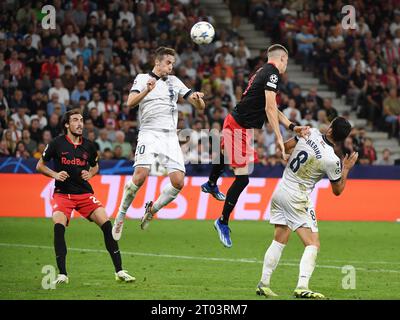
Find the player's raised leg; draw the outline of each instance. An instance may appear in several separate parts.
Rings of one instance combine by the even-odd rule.
[[[129,275],[127,271],[122,269],[122,260],[117,241],[114,240],[112,234],[112,225],[107,216],[104,207],[99,207],[90,215],[90,219],[94,221],[101,229],[103,231],[105,246],[111,257],[115,270],[115,277],[117,281],[132,282],[136,280],[133,276]]]
[[[232,243],[230,235],[230,230],[228,226],[230,216],[236,204],[241,193],[245,189],[249,182],[248,170],[248,166],[243,167],[234,169],[235,175],[235,179],[234,181],[228,190],[221,217],[214,222],[214,226],[218,233],[221,242],[224,246],[228,248],[232,247]]]
[[[309,281],[315,268],[318,251],[320,247],[319,234],[318,232],[312,232],[311,228],[300,227],[296,231],[303,243],[305,247],[305,249],[302,257],[300,263],[299,277],[297,286],[294,292],[294,296],[297,298],[320,299],[326,298],[320,293],[309,290]]]
[[[116,219],[113,226],[112,231],[113,238],[117,241],[121,238],[124,221],[125,216],[128,209],[133,201],[135,197],[137,192],[145,181],[149,173],[149,168],[145,167],[136,166],[132,179],[132,180],[127,183],[124,188],[123,196],[121,202]]]
[[[210,193],[216,200],[221,201],[225,201],[226,197],[223,193],[219,191],[219,189],[217,185],[217,181],[224,171],[225,167],[224,159],[224,155],[221,153],[218,157],[220,158],[215,160],[216,163],[213,163],[211,172],[209,176],[209,180],[201,186],[201,190],[206,193]]]
[[[65,239],[65,230],[68,220],[66,216],[63,212],[59,211],[55,211],[52,218],[54,223],[54,245],[56,257],[56,261],[58,269],[59,269],[59,273],[57,277],[53,283],[55,284],[68,283],[69,281],[67,274],[66,267],[66,261],[67,249]]]
[[[170,180],[170,184],[167,184],[162,191],[157,199],[154,203],[148,202],[146,205],[145,213],[141,221],[141,227],[143,230],[146,229],[156,213],[162,208],[167,205],[175,199],[178,195],[184,185],[184,179],[185,173],[179,170],[169,173]]]
[[[280,260],[283,251],[289,239],[291,231],[288,226],[284,225],[275,225],[274,239],[265,254],[263,266],[261,279],[257,286],[256,290],[256,294],[262,296],[268,297],[272,297],[277,296],[270,288],[270,282],[271,276],[273,272],[276,268]]]

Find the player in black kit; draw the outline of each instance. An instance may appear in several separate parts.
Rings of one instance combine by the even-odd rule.
[[[300,136],[308,135],[308,127],[295,126],[277,107],[276,96],[279,87],[280,75],[286,71],[288,56],[288,51],[284,46],[276,44],[268,47],[268,62],[258,69],[250,79],[240,101],[225,119],[222,134],[221,149],[225,153],[220,155],[220,160],[217,164],[213,164],[211,173],[207,182],[201,186],[202,191],[209,193],[218,200],[225,201],[222,216],[213,223],[223,245],[229,249],[232,245],[228,224],[230,215],[234,208],[241,193],[249,183],[250,165],[257,161],[257,155],[252,146],[252,140],[254,128],[262,128],[267,119],[272,127],[276,136],[278,148],[282,151],[282,156],[286,161],[287,157],[285,152],[283,139],[279,127],[279,122]],[[226,196],[218,190],[217,181],[223,172],[225,167],[224,154],[234,170],[235,179],[228,191]]]
[[[100,201],[95,198],[92,188],[88,181],[98,172],[97,153],[94,144],[90,141],[82,137],[83,123],[83,118],[79,110],[72,110],[65,113],[62,123],[63,129],[65,134],[57,137],[47,145],[36,167],[37,171],[47,176],[55,179],[53,214],[52,218],[54,223],[54,245],[59,273],[53,284],[68,283],[66,267],[66,259],[67,249],[64,234],[74,209],[87,219],[96,223],[103,230],[105,244],[115,267],[115,277],[117,281],[131,282],[136,279],[122,269],[122,263],[118,243],[112,238],[112,225],[108,218],[104,208]],[[47,167],[44,162],[54,159],[54,170]]]

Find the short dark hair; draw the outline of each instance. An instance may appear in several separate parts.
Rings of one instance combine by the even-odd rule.
[[[73,109],[68,111],[63,115],[62,122],[61,121],[62,128],[65,134],[69,133],[68,132],[68,130],[66,126],[64,125],[69,124],[71,116],[77,114],[82,115],[81,111],[78,109]]]
[[[349,122],[349,121],[342,117],[336,117],[332,122],[331,126],[332,130],[332,137],[335,141],[336,142],[343,142],[347,137],[350,133],[352,128],[350,123]]]
[[[163,56],[166,55],[170,55],[175,56],[176,53],[174,49],[172,48],[165,47],[161,46],[155,50],[155,59],[160,60],[162,60]]]
[[[267,50],[267,54],[269,54],[271,52],[278,50],[283,50],[288,56],[288,51],[283,45],[279,44],[273,44],[275,45],[271,45]]]

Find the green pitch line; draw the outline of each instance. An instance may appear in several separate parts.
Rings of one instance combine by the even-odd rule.
[[[224,248],[219,242],[211,221],[155,220],[147,231],[140,231],[138,220],[127,220],[120,244],[124,267],[138,279],[135,284],[121,284],[114,281],[112,263],[104,247],[102,233],[97,226],[82,219],[73,220],[65,233],[68,248],[67,265],[70,280],[69,285],[52,290],[44,290],[41,285],[43,276],[42,269],[44,265],[55,265],[51,219],[1,218],[0,223],[0,298],[7,299],[262,299],[255,295],[255,287],[260,277],[263,257],[272,237],[273,229],[267,222],[235,221],[231,222],[233,245],[231,249]],[[386,223],[320,222],[321,250],[317,260],[317,266],[309,287],[333,299],[400,299],[400,254],[397,245],[400,241],[399,224]],[[304,248],[294,233],[283,254],[281,262],[272,278],[272,287],[281,299],[289,299],[297,282],[298,264]],[[352,265],[356,273],[356,288],[352,290],[342,289],[343,276],[342,266]]]

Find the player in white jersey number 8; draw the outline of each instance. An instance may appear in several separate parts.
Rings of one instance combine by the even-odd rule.
[[[320,133],[318,129],[310,129],[310,135],[307,139],[301,138],[295,138],[285,142],[285,150],[291,154],[282,178],[272,197],[270,223],[275,226],[274,239],[265,254],[261,280],[256,289],[256,294],[268,297],[277,296],[270,288],[270,278],[278,264],[283,250],[289,239],[291,232],[295,231],[303,242],[305,249],[300,262],[300,272],[297,286],[294,292],[295,298],[321,299],[326,298],[320,293],[311,291],[308,286],[312,274],[315,267],[316,259],[320,244],[316,217],[310,197],[316,183],[327,175],[331,183],[333,193],[338,196],[343,192],[349,171],[354,165],[359,155],[355,152],[340,159],[337,153],[343,142],[351,130],[351,125],[345,118],[336,117],[325,134]]]
[[[125,187],[118,214],[113,227],[113,236],[116,241],[120,239],[125,216],[139,189],[144,183],[157,156],[160,160],[160,164],[167,168],[170,179],[170,183],[165,186],[157,200],[146,203],[144,214],[141,221],[141,228],[145,229],[155,214],[162,208],[174,200],[178,195],[184,184],[185,169],[183,155],[179,143],[177,132],[177,123],[178,119],[177,100],[180,95],[194,106],[199,112],[203,112],[205,105],[203,98],[204,94],[200,92],[194,92],[175,76],[171,75],[175,61],[175,49],[160,47],[155,51],[155,65],[152,71],[146,74],[138,74],[134,81],[126,104],[130,107],[139,106],[139,118],[140,128],[135,156],[135,168],[132,179]]]

